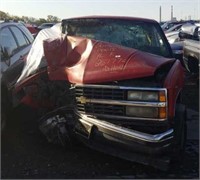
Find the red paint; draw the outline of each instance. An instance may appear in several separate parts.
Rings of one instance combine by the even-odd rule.
[[[173,62],[175,59],[168,59],[160,56],[154,55],[129,48],[106,42],[96,41],[78,37],[69,37],[69,36],[65,39],[57,39],[52,41],[48,41],[44,42],[44,48],[45,56],[49,65],[48,70],[50,80],[68,80],[72,83],[80,83],[78,84],[107,82],[115,80],[123,80],[128,79],[145,77],[154,75],[154,72],[161,66],[166,63]]]
[[[30,31],[31,34],[36,34],[40,31],[39,30],[36,26],[29,24],[25,24],[26,28]]]
[[[47,70],[42,70],[44,71],[41,71],[32,75],[33,76],[30,76],[16,84],[15,86],[15,90],[13,91],[13,95],[14,95],[18,92],[24,87],[32,84],[36,81],[37,81],[38,78],[42,75],[47,73]]]
[[[48,76],[50,80],[65,80],[77,84],[92,84],[120,80],[133,79],[150,76],[154,75],[155,71],[160,68],[163,64],[174,62],[174,59],[170,59],[136,50],[105,42],[97,41],[79,37],[68,37],[57,39],[44,41],[44,51],[48,66]],[[184,76],[184,71],[179,61],[176,61],[172,67],[165,80],[164,85],[168,90],[168,110],[169,118],[173,118],[175,110],[175,105],[178,94],[183,86]],[[28,78],[17,87],[18,90],[23,86],[33,83],[42,74],[36,74]],[[40,73],[47,73],[44,71]]]
[[[170,71],[167,76],[164,83],[164,87],[167,88],[168,92],[168,111],[169,119],[172,119],[174,117],[175,113],[175,108],[176,102],[178,95],[182,88],[184,84],[184,74],[185,76],[184,70],[179,60],[177,60],[174,64],[170,70]]]
[[[26,95],[21,99],[21,103],[25,104],[26,105],[36,109],[39,108],[44,107],[42,108],[47,108],[51,109],[50,108],[52,109],[54,106],[50,100],[49,99],[43,100],[45,99],[39,100],[35,99],[31,96],[30,95]]]
[[[102,19],[100,18],[105,19],[114,19],[121,20],[119,19],[123,20],[127,20],[134,21],[145,22],[156,23],[158,22],[152,19],[142,18],[137,17],[123,16],[82,16],[80,17],[75,17],[62,20],[63,21],[73,19],[71,20],[78,19]]]

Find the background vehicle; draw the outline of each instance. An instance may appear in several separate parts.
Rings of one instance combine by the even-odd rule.
[[[183,24],[179,23],[181,24],[177,24],[173,26],[164,32],[167,33],[175,31],[179,31],[181,28]]]
[[[24,25],[20,23],[6,22],[1,22],[0,25],[0,37],[1,69],[1,123],[3,129],[5,125],[5,120],[8,114],[12,107],[12,100],[11,96],[13,87],[21,73],[22,70],[24,66],[24,58],[28,53],[31,47],[31,45],[34,39],[33,38],[29,31]]]
[[[190,26],[184,26],[184,28],[181,33],[181,37],[184,38],[183,58],[185,66],[188,71],[192,73],[199,74],[199,70],[200,52],[200,41],[199,43],[200,37],[200,26],[192,25]]]
[[[33,37],[37,37],[36,36],[40,30],[39,30],[37,26],[30,24],[25,24],[26,27],[30,32],[33,36]]]
[[[71,134],[90,147],[109,154],[133,161],[151,165],[161,169],[165,169],[172,154],[176,157],[176,152],[180,153],[184,148],[186,133],[186,111],[185,106],[180,104],[180,94],[184,81],[184,72],[180,62],[174,59],[170,46],[159,24],[153,20],[127,17],[85,17],[79,18],[66,19],[62,21],[62,37],[55,33],[55,37],[52,41],[48,37],[43,41],[44,55],[48,67],[40,69],[38,68],[44,59],[42,58],[35,69],[31,69],[30,76],[24,76],[16,87],[16,94],[24,94],[23,99],[28,98],[27,105],[33,106],[37,107],[40,114],[39,125],[40,129],[50,142],[58,142],[65,144]],[[26,70],[30,70],[33,64],[35,64],[35,59],[30,60],[23,72],[23,75],[27,75]],[[36,43],[40,38],[40,32],[36,39]]]
[[[49,28],[53,26],[54,25],[56,24],[54,23],[44,23],[39,26],[37,28],[40,30],[47,28]]]
[[[183,40],[184,39],[180,39],[179,34],[180,31],[182,31],[182,27],[189,26],[194,24],[195,23],[191,22],[185,21],[187,22],[181,22],[178,24],[174,25],[169,29],[165,31],[164,32],[168,40],[168,41],[170,44],[178,42]]]
[[[169,21],[165,22],[165,23],[161,25],[162,30],[165,31],[166,31],[171,28],[175,25],[180,24],[180,22],[178,21]]]
[[[169,29],[164,32],[171,47],[175,58],[176,58],[180,60],[182,65],[183,65],[184,68],[185,66],[183,60],[183,53],[184,41],[186,37],[186,34],[182,36],[183,32],[186,26],[187,27],[194,26],[193,23],[189,22],[182,22],[181,24],[175,25],[173,27]]]
[[[181,24],[189,23],[192,24],[199,22],[197,21],[192,20],[189,20],[185,21],[168,21],[164,23],[161,27],[163,30],[164,31],[169,31],[167,30],[171,29],[175,26]]]

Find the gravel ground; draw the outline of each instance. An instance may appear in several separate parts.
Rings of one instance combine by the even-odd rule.
[[[198,179],[199,175],[199,140],[187,140],[186,152],[181,164],[177,163],[178,162],[173,163],[169,171],[165,172],[157,170],[153,168],[139,164],[126,161],[103,154],[90,149],[78,143],[71,147],[65,148],[48,143],[44,137],[39,131],[35,120],[35,116],[28,108],[22,107],[15,110],[12,114],[6,130],[2,135],[1,142],[1,178],[6,179],[35,179],[33,178],[42,179],[56,179],[77,178],[81,179],[96,178],[110,178],[108,179],[119,178],[131,179],[135,178],[140,179],[145,179],[149,178],[154,179],[160,179],[164,178],[171,179]],[[185,87],[183,93],[183,102],[190,108],[196,111],[199,111],[198,103],[199,101],[198,95],[199,87],[189,82]]]

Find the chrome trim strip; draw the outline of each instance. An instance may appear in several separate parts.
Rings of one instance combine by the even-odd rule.
[[[153,135],[141,132],[134,130],[133,130],[119,126],[104,121],[100,121],[92,118],[86,117],[88,116],[77,114],[82,118],[78,120],[82,122],[83,123],[91,123],[91,125],[95,125],[100,128],[104,128],[104,129],[112,131],[116,133],[124,135],[137,140],[146,141],[144,142],[158,143],[163,141],[168,140],[173,138],[173,134],[174,130],[172,129],[170,129],[165,132],[158,134]]]
[[[100,114],[87,114],[87,116],[93,118],[91,117],[98,116],[104,118],[109,118],[122,120],[126,119],[127,120],[140,120],[155,121],[164,121],[168,119],[166,118],[161,119],[155,118],[145,118],[137,117],[123,116],[108,115]],[[78,112],[81,114],[81,113],[79,110]]]
[[[166,103],[164,102],[149,102],[131,101],[118,100],[114,100],[98,99],[91,99],[85,98],[85,103],[88,103],[103,104],[116,105],[131,106],[149,107],[166,107]],[[78,97],[77,99],[76,97],[77,101],[81,102],[81,101]],[[82,104],[84,104],[83,102]]]
[[[81,87],[96,88],[102,88],[113,89],[117,89],[132,90],[145,90],[149,91],[147,90],[158,91],[166,91],[166,88],[153,88],[137,87],[129,87],[125,86],[111,85],[100,85],[84,84],[76,84],[75,87]]]
[[[164,91],[165,93],[166,98],[166,102],[156,102],[157,103],[157,106],[154,106],[155,104],[154,105],[155,102],[153,102],[153,104],[150,104],[152,102],[146,102],[146,105],[145,103],[143,104],[139,104],[142,102],[137,103],[135,100],[136,103],[138,104],[130,104],[133,106],[141,106],[143,105],[144,107],[148,107],[149,104],[151,105],[149,107],[166,107],[166,111],[168,112],[168,108],[167,95],[167,89],[165,88],[154,88],[134,87],[119,86],[115,85],[101,85],[85,84],[76,84],[75,87],[80,87],[97,88],[102,88],[113,89],[130,90],[137,90],[154,91]],[[134,119],[149,120],[154,120],[161,121],[164,119],[159,119],[143,118],[132,118]],[[166,120],[168,117],[168,113],[166,117],[164,120]],[[126,104],[127,106],[127,100],[122,102],[126,102],[125,106]],[[108,100],[106,101],[110,101],[112,100]],[[134,101],[130,101],[130,102],[134,102]]]

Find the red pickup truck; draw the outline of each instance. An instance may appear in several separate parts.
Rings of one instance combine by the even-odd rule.
[[[39,123],[40,129],[46,136],[49,141],[55,143],[59,142],[66,145],[72,137],[77,139],[94,149],[129,160],[151,165],[164,170],[169,164],[171,156],[175,156],[183,150],[186,137],[186,110],[184,105],[180,102],[181,91],[184,81],[184,72],[179,60],[174,59],[170,46],[161,28],[157,22],[153,20],[128,17],[95,17],[83,17],[67,19],[63,20],[61,26],[62,32],[58,33],[58,36],[44,39],[42,43],[44,51],[42,57],[37,63],[31,58],[27,60],[27,68],[25,67],[21,78],[16,86],[15,96],[22,102],[36,108],[40,115]],[[35,39],[39,38],[41,31]]]

